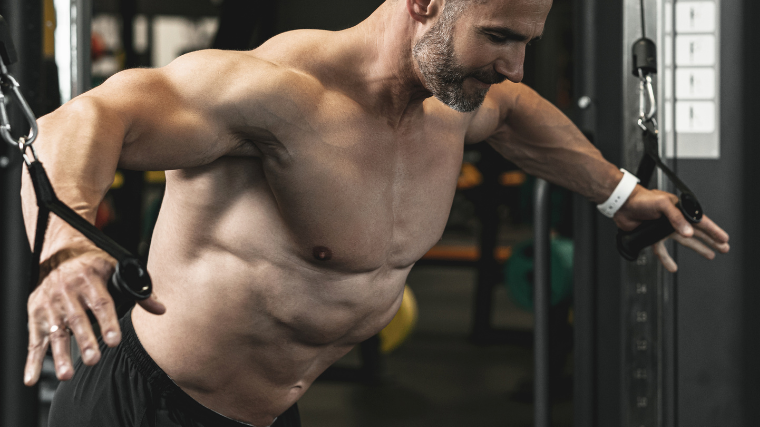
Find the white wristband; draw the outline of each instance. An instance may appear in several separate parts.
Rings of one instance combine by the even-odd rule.
[[[611,195],[603,204],[597,205],[598,210],[604,215],[611,219],[620,208],[627,200],[637,185],[640,181],[637,177],[624,169],[619,169],[625,174]]]

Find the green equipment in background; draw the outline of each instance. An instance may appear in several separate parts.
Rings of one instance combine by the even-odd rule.
[[[533,279],[534,275],[533,246],[533,240],[528,240],[514,246],[512,257],[504,266],[504,280],[510,295],[517,305],[527,310],[533,310]],[[573,240],[568,238],[556,237],[552,239],[551,252],[551,303],[554,307],[571,296],[573,288]]]

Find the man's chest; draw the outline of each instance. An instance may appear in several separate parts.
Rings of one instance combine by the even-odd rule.
[[[357,268],[370,270],[385,264],[402,267],[416,261],[439,239],[448,216],[461,164],[464,138],[461,124],[438,116],[421,117],[395,129],[375,120],[357,119],[348,114],[329,114],[312,121],[308,126],[292,127],[283,137],[282,150],[275,158],[262,161],[264,176],[277,202],[280,214],[290,230],[299,252],[320,262],[346,264]]]

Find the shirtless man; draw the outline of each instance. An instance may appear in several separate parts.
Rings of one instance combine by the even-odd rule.
[[[40,120],[38,149],[59,197],[91,221],[118,167],[140,170],[168,170],[165,198],[155,231],[148,265],[158,296],[143,302],[119,323],[105,285],[115,261],[54,217],[42,258],[53,268],[29,299],[30,344],[25,384],[36,383],[46,347],[51,344],[57,375],[62,381],[51,411],[51,426],[299,425],[295,404],[319,374],[357,344],[381,330],[399,309],[408,271],[441,237],[453,197],[465,144],[484,140],[527,172],[564,186],[599,204],[607,200],[624,174],[603,158],[566,117],[530,89],[520,84],[526,44],[541,35],[552,0],[389,0],[360,25],[340,32],[304,30],[279,35],[252,52],[204,51],[185,55],[163,69],[124,71]],[[681,235],[680,240],[710,258],[715,254],[695,237],[722,253],[728,251],[728,235],[706,217],[695,231],[674,207],[675,196],[638,186],[614,217],[616,224],[627,230],[644,220],[666,215]],[[23,191],[29,234],[33,235],[34,199],[27,181]],[[75,374],[69,355],[68,327],[84,354]],[[104,339],[99,345],[84,312],[89,309],[96,315]],[[676,266],[658,249],[669,269]]]

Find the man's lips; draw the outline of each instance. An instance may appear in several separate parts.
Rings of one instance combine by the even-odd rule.
[[[475,83],[477,86],[481,86],[484,88],[490,87],[492,85],[489,83],[487,83],[475,77],[471,77],[471,78]]]
[[[506,76],[499,73],[489,71],[481,70],[481,71],[470,74],[469,78],[470,77],[474,79],[483,84],[488,85],[499,84],[506,80]]]

